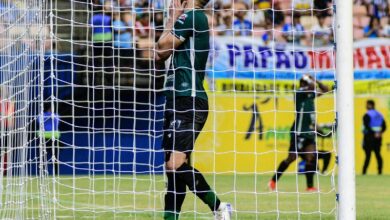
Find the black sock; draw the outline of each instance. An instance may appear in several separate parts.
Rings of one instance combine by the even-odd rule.
[[[316,164],[313,162],[306,162],[306,169],[305,173],[307,181],[307,187],[310,188],[314,186],[314,175],[316,171]]]
[[[180,177],[182,181],[186,184],[193,193],[197,196],[206,204],[207,204],[212,211],[216,211],[221,203],[215,192],[211,190],[210,186],[207,183],[203,175],[197,170],[191,166],[186,163],[185,163],[180,167],[178,168],[176,172]]]
[[[277,171],[272,178],[273,182],[274,180],[275,182],[279,180],[286,169],[288,168],[289,164],[287,163],[283,160],[280,164],[277,170]]]
[[[164,219],[167,220],[177,220],[179,216],[180,211],[186,195],[186,185],[179,177],[176,173],[172,172],[167,172],[167,177],[168,181],[167,186],[167,192],[165,196],[165,200]]]
[[[318,154],[318,159],[323,159],[323,164],[322,173],[324,173],[327,169],[329,165],[331,157],[331,153],[329,152],[322,152]]]

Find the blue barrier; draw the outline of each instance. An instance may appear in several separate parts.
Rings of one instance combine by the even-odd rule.
[[[52,100],[51,96],[55,98],[59,115],[61,119],[60,128],[62,134],[60,140],[61,144],[60,157],[60,174],[69,175],[102,174],[134,174],[160,173],[163,171],[164,155],[161,149],[163,117],[163,113],[165,98],[162,94],[151,92],[135,92],[131,90],[114,89],[103,92],[84,85],[78,86],[79,80],[75,71],[78,65],[73,56],[68,54],[60,54],[51,56],[45,56],[44,69],[44,85],[43,96],[44,100]],[[38,107],[41,102],[30,101],[29,106],[29,117],[28,121],[32,121],[29,134],[29,148],[27,154],[27,174],[36,175],[39,171],[37,164],[39,163],[39,142],[37,136],[38,126],[35,119],[39,116]],[[29,78],[34,80],[30,82],[30,100],[40,100],[39,84],[40,59],[35,56],[30,56],[34,71],[29,71]],[[14,149],[12,158],[7,159],[16,165],[21,155],[27,153],[22,149]],[[47,155],[49,161],[47,169],[50,174],[52,173],[52,166],[50,162],[51,155]],[[102,96],[89,101],[88,93]],[[21,173],[17,170],[25,168],[13,166],[13,173]],[[0,83],[4,78],[0,76]]]

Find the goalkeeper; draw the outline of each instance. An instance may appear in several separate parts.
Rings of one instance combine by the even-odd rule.
[[[289,165],[296,160],[298,155],[302,157],[306,162],[305,172],[307,183],[307,191],[318,191],[314,186],[313,180],[317,167],[317,152],[315,140],[316,134],[315,125],[316,127],[315,103],[314,102],[315,98],[329,91],[328,87],[320,82],[315,80],[311,75],[307,74],[300,79],[300,88],[295,94],[295,104],[296,116],[290,132],[290,146],[288,158],[281,162],[276,172],[268,184],[270,190],[274,191],[276,188],[276,184],[284,172],[289,166]],[[318,84],[319,92],[315,89]]]
[[[209,32],[208,21],[203,9],[210,0],[172,0],[170,8],[170,16],[166,24],[164,31],[157,43],[155,58],[157,63],[161,63],[171,58],[165,87],[167,100],[165,108],[163,146],[165,151],[166,173],[168,181],[165,202],[164,219],[178,219],[185,196],[187,187],[213,211],[216,219],[230,220],[231,210],[230,204],[222,203],[210,187],[201,173],[189,164],[189,159],[194,147],[195,141],[205,124],[208,114],[208,98],[203,86],[206,65],[209,53]]]

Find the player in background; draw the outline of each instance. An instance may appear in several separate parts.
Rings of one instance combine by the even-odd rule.
[[[386,130],[386,123],[383,116],[380,112],[375,109],[375,102],[372,100],[368,100],[366,104],[367,111],[363,118],[363,124],[364,128],[363,130],[364,136],[363,143],[363,147],[366,156],[363,168],[362,174],[365,175],[367,171],[368,166],[370,162],[371,153],[373,150],[377,159],[378,167],[378,175],[382,174],[383,161],[381,155],[380,150],[382,143],[382,135]]]
[[[42,114],[38,118],[38,125],[43,124],[43,131],[39,131],[42,137],[43,141],[42,145],[46,147],[47,159],[49,161],[51,161],[54,168],[54,174],[57,175],[59,174],[59,158],[60,150],[59,146],[61,134],[59,129],[60,121],[60,116],[53,111],[57,108],[49,102],[45,102],[44,105],[44,110]]]
[[[229,220],[231,216],[231,205],[227,203],[222,203],[218,197],[208,184],[202,174],[188,162],[194,147],[194,144],[206,121],[208,114],[208,98],[203,86],[206,66],[210,48],[209,43],[209,29],[208,22],[204,9],[209,0],[172,0],[169,17],[163,32],[156,46],[155,61],[160,64],[170,58],[169,66],[165,88],[166,99],[164,121],[163,147],[165,151],[166,173],[168,181],[165,199],[164,219],[171,220],[178,219],[186,194],[186,186],[212,210],[216,219]]]
[[[0,175],[7,175],[7,163],[9,151],[8,147],[13,147],[13,138],[11,132],[14,128],[15,122],[15,104],[9,96],[8,90],[7,92],[8,87],[4,86],[1,86],[0,89],[0,142],[0,164],[4,164],[0,169],[1,170]]]
[[[301,156],[306,162],[305,173],[307,181],[307,191],[318,191],[314,186],[314,175],[317,170],[317,151],[315,139],[316,139],[316,122],[315,105],[314,101],[316,97],[320,96],[329,91],[328,87],[319,81],[314,79],[311,75],[305,74],[300,80],[299,85],[299,89],[295,94],[295,119],[290,132],[290,147],[288,157],[280,163],[277,171],[269,182],[268,186],[272,191],[276,190],[277,182],[289,165],[297,159],[297,156]],[[318,89],[315,88],[317,83]]]

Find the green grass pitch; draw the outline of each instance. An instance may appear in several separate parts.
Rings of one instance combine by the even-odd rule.
[[[47,192],[45,198],[38,196],[38,182],[36,178],[26,179],[25,185],[30,194],[25,198],[28,198],[28,208],[24,215],[25,219],[41,219],[39,212],[41,202],[45,203],[47,208],[46,213],[52,217],[56,215],[56,219],[100,219],[104,220],[115,219],[161,219],[162,213],[164,189],[164,180],[162,175],[138,175],[102,176],[78,176],[74,179],[70,176],[62,176],[54,179],[50,178],[45,180],[41,190]],[[227,201],[233,204],[236,211],[234,214],[233,219],[316,219],[335,219],[336,207],[334,188],[330,177],[318,177],[315,183],[320,183],[321,193],[305,193],[305,176],[284,175],[279,184],[279,193],[269,192],[266,187],[270,175],[208,175],[207,178],[209,182],[217,191],[223,201]],[[357,219],[389,219],[390,213],[389,205],[390,201],[390,176],[357,176]],[[212,215],[206,206],[197,199],[189,191],[184,205],[181,219],[212,219]],[[5,195],[9,199],[18,196],[17,188],[13,187],[15,191],[11,193],[5,193],[9,183],[14,182],[16,178],[12,180],[3,179],[4,186],[2,206],[0,217],[5,217],[17,209],[18,204],[6,204]]]

